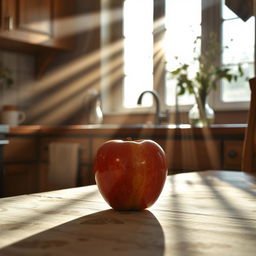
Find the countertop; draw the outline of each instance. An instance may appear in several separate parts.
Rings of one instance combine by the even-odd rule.
[[[100,132],[104,132],[107,133],[115,131],[116,132],[120,131],[120,132],[129,134],[133,130],[135,133],[143,131],[146,134],[151,134],[155,133],[160,134],[205,134],[213,135],[218,134],[227,134],[231,135],[244,133],[245,129],[248,126],[245,124],[233,124],[213,125],[208,128],[191,128],[191,126],[187,124],[180,125],[164,124],[160,125],[146,124],[128,124],[124,125],[114,124],[101,124],[97,125],[91,124],[93,125],[74,125],[56,126],[34,125],[12,127],[9,132],[9,135],[21,135],[60,134],[88,134],[86,133],[96,134]]]

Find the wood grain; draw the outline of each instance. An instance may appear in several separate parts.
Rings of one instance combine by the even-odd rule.
[[[137,212],[118,212],[110,209],[100,195],[96,186],[90,186],[0,199],[0,255],[87,255],[194,255],[255,255],[256,242],[256,177],[239,172],[205,171],[168,176],[164,189],[157,202],[148,210]]]

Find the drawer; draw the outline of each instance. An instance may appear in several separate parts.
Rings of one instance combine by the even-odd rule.
[[[224,153],[223,160],[223,169],[232,170],[241,170],[241,165],[243,146],[243,141],[227,140],[228,141],[224,141],[224,146],[223,155]]]
[[[37,165],[35,164],[6,164],[5,167],[5,171],[4,186],[5,196],[13,196],[17,195],[34,193],[38,191],[38,178]]]
[[[17,137],[19,138],[8,138],[9,142],[4,148],[4,162],[33,162],[37,160],[38,158],[38,151],[39,153],[38,146],[38,139],[36,138],[21,138]]]

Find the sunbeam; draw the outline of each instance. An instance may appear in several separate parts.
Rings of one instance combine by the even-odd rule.
[[[26,101],[31,97],[33,97],[42,94],[46,91],[54,88],[58,84],[66,80],[70,79],[81,72],[83,72],[87,69],[94,66],[96,63],[100,63],[101,58],[105,58],[114,54],[119,51],[122,47],[122,40],[115,42],[102,50],[96,50],[92,53],[81,56],[73,61],[71,61],[67,64],[48,74],[43,78],[38,81],[34,81],[30,83],[28,84],[24,84],[23,89],[26,90],[26,87],[30,88],[32,83],[33,87],[34,87],[33,94],[25,97],[23,100]],[[10,93],[4,97],[6,97],[6,101],[12,102],[14,97],[15,97],[14,93]]]

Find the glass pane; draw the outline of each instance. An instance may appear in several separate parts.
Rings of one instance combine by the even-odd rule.
[[[246,78],[253,77],[254,75],[254,63],[250,64],[244,64],[243,67],[244,72],[244,76],[240,78],[235,82],[230,83],[226,81],[222,81],[221,93],[222,97],[222,101],[227,102],[245,102],[250,100],[250,92],[249,83]],[[234,69],[234,73],[237,69],[237,66],[234,66],[233,71]]]
[[[240,19],[230,20],[223,22],[223,47],[229,47],[224,49],[223,56],[223,64],[230,64],[244,62],[254,62],[254,40],[255,36],[254,29],[255,25],[254,24],[254,19],[252,16],[246,23]]]
[[[150,75],[153,71],[153,38],[152,34],[145,36],[139,40],[134,40],[134,38],[129,38],[131,37],[126,38],[124,42],[124,57],[125,61],[124,66],[124,72],[127,76],[128,75],[135,72],[143,72],[145,76],[145,74],[149,73]]]
[[[137,72],[137,74],[129,75],[124,78],[124,87],[123,96],[125,100],[124,103],[124,107],[127,108],[138,107],[137,102],[139,96],[143,91],[148,90],[152,90],[153,88],[153,74],[144,76],[140,74],[142,73]],[[152,100],[152,96],[146,93],[144,97],[143,95],[142,104],[144,106],[151,106],[153,102]],[[126,96],[129,95],[129,97]]]
[[[137,107],[137,100],[141,92],[145,90],[149,90],[153,89],[153,33],[152,35],[153,27],[153,0],[126,0],[124,3],[124,25],[123,29],[124,39],[124,72],[126,76],[124,80],[123,95],[123,107],[128,108]],[[150,95],[145,95],[142,102],[145,107],[153,104]]]
[[[171,0],[166,0],[166,26],[165,49],[167,61],[167,70],[173,71],[180,66],[180,63],[186,63],[190,65],[191,69],[191,76],[197,68],[197,64],[193,63],[193,58],[199,54],[200,50],[200,45],[196,48],[196,52],[194,52],[195,45],[194,42],[197,37],[201,35],[201,0]],[[169,105],[175,105],[175,97],[176,85],[175,81],[170,81],[169,82],[167,78],[166,87],[166,103]],[[184,105],[191,104],[192,97],[184,96],[179,96],[179,104]]]
[[[125,0],[124,2],[123,17],[124,15],[123,32],[124,36],[126,37],[130,35],[137,35],[141,37],[140,35],[144,34],[148,34],[153,32],[153,0]]]
[[[249,84],[246,78],[254,77],[254,58],[255,36],[255,18],[251,17],[250,19],[245,22],[239,18],[228,20],[223,21],[222,27],[223,41],[223,50],[222,61],[224,65],[233,66],[233,72],[237,72],[237,64],[241,63],[245,74],[235,82],[230,83],[226,81],[222,81],[221,86],[221,100],[226,103],[231,102],[245,102],[250,100],[250,93]],[[227,8],[223,6],[223,18],[226,19],[230,18],[234,18],[235,15]]]

